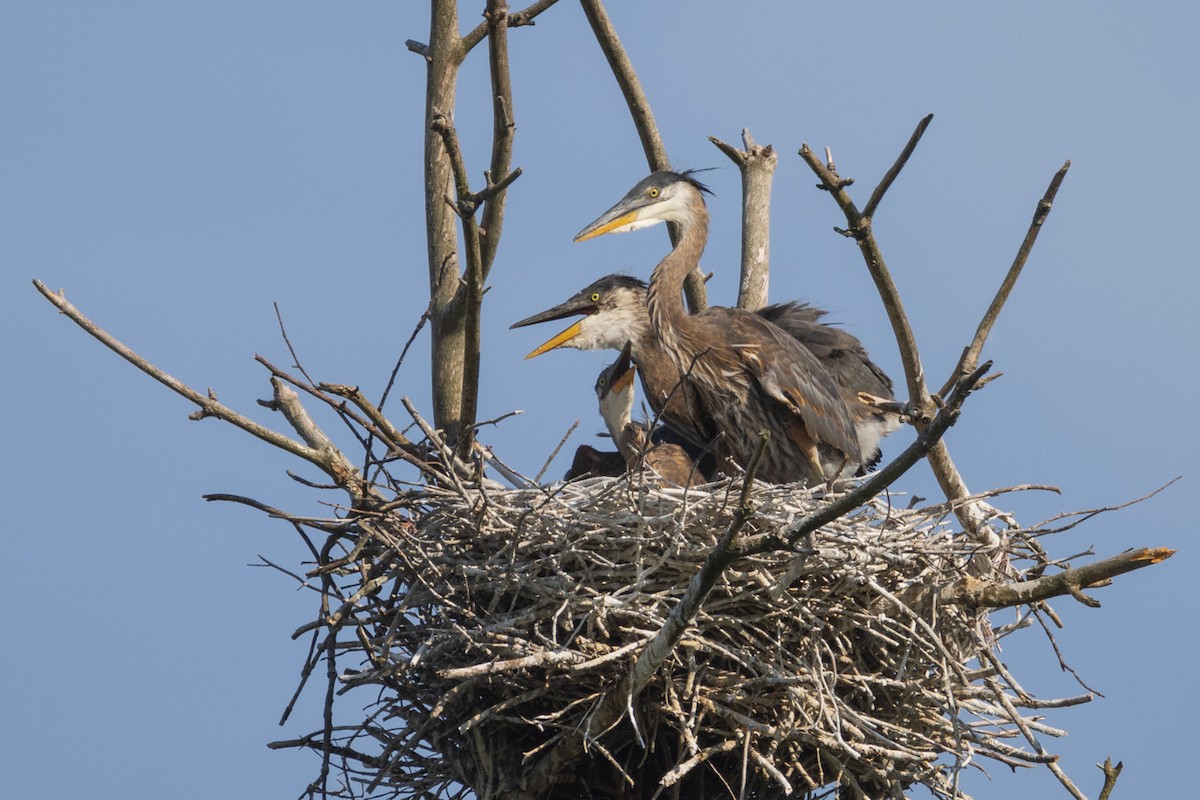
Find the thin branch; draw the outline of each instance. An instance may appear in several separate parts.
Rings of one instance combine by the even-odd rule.
[[[767,304],[769,291],[770,233],[770,200],[772,181],[778,158],[771,145],[761,146],[756,144],[748,128],[742,130],[744,150],[740,150],[712,136],[708,139],[738,166],[742,179],[742,247],[738,307],[746,310],[755,311]]]
[[[548,469],[551,463],[561,450],[571,435],[580,424],[580,420],[577,419],[568,429],[558,444],[551,453],[533,480],[534,484],[540,484],[542,478]]]
[[[484,278],[484,270],[479,228],[474,218],[476,207],[472,201],[465,164],[455,128],[445,115],[435,115],[431,124],[434,131],[441,135],[455,182],[457,197],[456,209],[461,222],[465,253],[463,294],[459,297],[463,316],[463,366],[458,421],[450,437],[460,458],[467,459],[474,436],[474,424],[477,411],[480,367],[480,320]]]
[[[347,399],[354,403],[369,419],[390,451],[434,480],[444,480],[444,476],[432,467],[426,457],[426,451],[418,445],[410,440],[385,417],[380,410],[363,395],[358,387],[339,384],[322,383],[318,386],[323,390]]]
[[[226,421],[275,447],[291,453],[317,466],[333,477],[328,459],[322,452],[252,421],[217,401],[213,396],[200,393],[160,369],[100,328],[65,298],[65,294],[52,292],[41,282],[35,279],[33,283],[39,292],[81,328],[130,363],[151,377],[187,399],[199,407],[205,416],[210,416]]]
[[[932,402],[926,387],[924,374],[913,330],[903,306],[900,295],[873,234],[870,218],[860,213],[846,190],[847,183],[805,144],[800,149],[799,154],[821,181],[820,186],[831,194],[846,218],[849,227],[845,233],[855,239],[877,288],[894,332],[905,373],[911,414],[926,421],[933,416]]]
[[[1053,201],[1070,167],[1070,163],[1068,159],[1053,177],[1042,198],[1038,203],[1025,237],[1005,278],[979,324],[973,340],[961,357],[958,372],[968,372],[973,370],[993,326],[1018,279],[1041,229],[1052,208]]]
[[[935,406],[929,393],[912,329],[873,232],[871,215],[858,211],[845,189],[850,183],[838,176],[831,163],[825,164],[804,144],[799,153],[821,181],[820,187],[830,192],[846,217],[849,229],[840,232],[855,239],[884,303],[899,347],[909,393],[909,417],[919,430],[927,424]],[[948,500],[955,501],[955,514],[971,538],[989,550],[998,543],[998,537],[987,523],[985,511],[977,503],[958,503],[972,495],[955,465],[944,442],[939,440],[929,451],[928,460],[938,482]],[[922,119],[898,158],[874,192],[866,208],[873,214],[890,186],[906,163],[932,118],[932,114]],[[991,570],[991,563],[982,553],[973,563],[973,568],[984,575]],[[947,387],[967,370],[958,369],[950,377]]]
[[[961,605],[974,609],[997,609],[1021,605],[1030,605],[1050,598],[1069,594],[1078,597],[1082,589],[1103,584],[1118,575],[1162,562],[1176,552],[1167,548],[1140,548],[1089,564],[1067,569],[1062,572],[1019,583],[1006,583],[981,580],[968,576],[941,590],[938,596],[939,603]]]
[[[431,0],[429,43],[424,53],[427,62],[426,81],[424,150],[423,155],[427,262],[430,292],[429,316],[431,331],[432,410],[435,424],[453,441],[458,439],[464,420],[463,400],[466,389],[467,311],[458,264],[459,256],[454,212],[446,205],[445,196],[455,177],[443,133],[436,129],[437,119],[450,120],[454,115],[458,71],[466,51],[459,34],[457,0]]]
[[[579,0],[584,12],[626,101],[651,171],[668,170],[671,165],[648,101],[629,58],[603,5],[602,0]],[[695,314],[707,307],[707,300],[702,269],[698,266],[685,279],[684,291],[690,311]],[[672,223],[668,227],[672,245],[677,244],[678,236],[676,226]]]
[[[898,176],[917,146],[926,129],[933,119],[934,114],[929,114],[920,121],[902,152],[873,192],[862,213],[866,218],[872,218],[884,195]]]
[[[512,88],[509,64],[507,31],[509,23],[508,7],[504,0],[488,0],[484,16],[489,30],[488,40],[489,70],[491,82],[493,110],[493,133],[490,167],[486,175],[489,195],[481,223],[483,231],[481,245],[481,283],[486,280],[494,260],[502,233],[506,193],[505,189],[519,173],[510,174],[515,128]],[[493,185],[493,178],[500,182]]]

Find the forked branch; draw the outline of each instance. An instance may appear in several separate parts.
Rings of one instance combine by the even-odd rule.
[[[64,294],[51,291],[42,282],[35,279],[33,284],[41,294],[81,328],[134,366],[199,407],[202,412],[198,418],[209,416],[223,420],[278,448],[294,454],[318,467],[357,500],[362,499],[366,490],[357,472],[346,458],[316,427],[299,406],[296,394],[274,380],[276,405],[307,443],[303,443],[259,424],[220,403],[212,392],[204,394],[178,380],[153,364],[98,326],[66,299]]]
[[[858,211],[845,188],[852,182],[840,177],[831,163],[823,163],[805,143],[799,153],[821,181],[819,187],[830,192],[847,220],[848,228],[839,231],[857,242],[889,316],[903,363],[908,390],[910,419],[919,430],[929,423],[935,404],[928,390],[914,334],[872,229],[872,218],[887,191],[907,162],[931,120],[931,114],[922,119],[894,164],[876,188],[863,212]],[[983,508],[977,502],[966,502],[971,494],[952,460],[944,441],[939,441],[930,450],[927,456],[932,469],[947,499],[954,503],[955,513],[963,527],[975,540],[988,547],[996,544],[995,534],[988,525]],[[1037,232],[1050,210],[1050,203],[1070,162],[1058,173],[1042,200],[1014,265],[979,327],[972,345],[965,349],[963,358],[943,389],[942,395],[964,374],[972,371],[990,329],[1024,264]],[[987,572],[987,565],[980,563],[980,571]]]
[[[755,311],[767,304],[769,291],[770,231],[770,202],[773,174],[777,164],[777,155],[771,145],[761,146],[755,142],[748,129],[743,129],[742,134],[744,150],[740,150],[712,136],[708,139],[738,166],[742,180],[742,244],[738,307],[746,310]]]

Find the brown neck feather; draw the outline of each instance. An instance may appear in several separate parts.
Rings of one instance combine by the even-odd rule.
[[[691,219],[679,225],[680,233],[677,245],[657,266],[652,274],[648,289],[647,304],[651,323],[665,350],[670,354],[682,371],[695,355],[687,345],[697,321],[685,309],[681,296],[685,278],[698,264],[707,240],[709,215],[699,202]]]

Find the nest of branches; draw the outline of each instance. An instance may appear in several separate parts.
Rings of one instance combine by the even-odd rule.
[[[1027,617],[996,631],[977,601],[980,586],[994,591],[1041,575],[1045,562],[1033,536],[1005,536],[1003,546],[987,551],[947,524],[948,505],[904,509],[883,496],[780,547],[760,548],[721,570],[691,623],[682,626],[643,685],[629,683],[705,567],[736,525],[736,541],[753,543],[789,530],[837,497],[795,486],[750,485],[736,479],[689,490],[659,489],[635,476],[519,490],[475,487],[410,491],[384,512],[356,516],[330,533],[314,576],[324,576],[323,615],[310,628],[332,633],[313,658],[335,659],[339,691],[370,688],[376,692],[363,720],[276,745],[314,747],[342,765],[345,793],[408,797],[780,797],[836,785],[845,797],[888,797],[921,783],[939,796],[959,798],[958,773],[980,755],[1012,765],[1050,762],[1034,734],[1062,735],[1033,716],[1033,709],[1088,701],[1091,695],[1048,701],[1029,697],[993,654],[997,638],[1028,625]]]

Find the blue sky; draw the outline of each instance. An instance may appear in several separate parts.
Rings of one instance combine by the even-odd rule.
[[[309,732],[319,721],[315,694],[277,727],[308,646],[288,636],[315,613],[315,598],[275,571],[246,567],[262,557],[292,567],[307,556],[291,529],[242,507],[202,502],[203,493],[234,492],[301,513],[326,514],[325,497],[292,483],[283,470],[311,471],[217,421],[189,422],[190,408],[62,319],[30,286],[35,277],[58,289],[109,331],[176,376],[271,426],[283,425],[253,402],[270,391],[254,353],[289,365],[272,304],[278,303],[292,341],[312,374],[378,394],[428,298],[420,176],[424,63],[403,45],[429,32],[422,3],[42,2],[0,8],[0,277],[0,360],[11,389],[3,425],[9,578],[4,581],[6,658],[0,660],[0,762],[12,797],[267,797],[296,795],[317,770],[315,757],[266,749],[265,742]],[[877,234],[912,317],[930,382],[941,384],[1008,266],[1046,184],[1066,158],[1074,165],[986,354],[1005,375],[972,400],[948,444],[972,489],[1049,482],[1064,494],[1026,494],[1001,503],[1030,523],[1063,511],[1126,502],[1182,474],[1185,479],[1151,502],[1099,518],[1048,543],[1056,555],[1163,545],[1181,550],[1170,562],[1096,591],[1101,611],[1060,600],[1060,644],[1070,664],[1107,698],[1048,715],[1071,736],[1045,743],[1091,797],[1106,754],[1126,761],[1116,797],[1181,796],[1198,702],[1193,500],[1197,475],[1197,259],[1191,236],[1197,217],[1200,57],[1192,41],[1200,13],[1189,3],[838,4],[750,3],[736,8],[667,2],[611,4],[610,12],[639,71],[676,167],[711,167],[713,230],[705,260],[713,302],[734,301],[740,193],[737,171],[705,138],[738,142],[742,127],[779,150],[772,220],[772,299],[804,298],[832,310],[895,378],[902,375],[889,327],[855,247],[830,229],[843,220],[795,153],[801,143],[831,148],[861,204],[925,113],[936,119],[876,218]],[[524,410],[483,436],[513,466],[535,473],[573,420],[583,420],[568,450],[602,429],[590,387],[608,355],[558,351],[526,363],[521,356],[555,331],[507,327],[613,270],[646,276],[668,245],[659,231],[574,245],[570,238],[647,171],[626,111],[577,5],[565,1],[511,37],[518,179],[486,302],[482,418]],[[483,49],[463,66],[456,119],[474,181],[482,178],[491,126]],[[1036,632],[1006,642],[1007,664],[1039,696],[1077,693]],[[994,780],[971,779],[974,797],[1061,796],[1051,776],[988,766]],[[422,336],[400,373],[400,389],[427,409],[428,339]],[[923,466],[896,488],[928,497],[936,491]],[[475,25],[483,3],[462,5],[463,25]],[[885,454],[908,443],[899,432]]]

